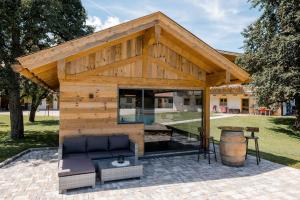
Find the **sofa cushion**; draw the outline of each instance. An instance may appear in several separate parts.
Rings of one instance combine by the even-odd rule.
[[[69,154],[65,154],[64,153],[63,158],[88,158],[88,157],[87,153],[67,153]]]
[[[112,135],[114,136],[109,136],[109,149],[112,150],[129,149],[129,139],[128,135]]]
[[[63,152],[64,154],[77,153],[82,153],[86,152],[86,138],[82,136],[78,136],[80,137],[68,137],[64,139],[63,146]]]
[[[103,151],[107,151],[108,149],[108,136],[88,136],[87,139],[87,151],[90,152]]]
[[[113,157],[118,157],[120,155],[127,157],[135,156],[134,152],[133,152],[129,150],[125,149],[123,150],[116,150],[110,151]]]
[[[112,156],[113,155],[109,152],[107,151],[103,151],[101,152],[88,152],[88,158],[93,159],[93,160],[100,159],[111,158]]]
[[[58,176],[61,177],[75,175],[91,173],[95,173],[95,169],[90,159],[86,158],[66,158],[61,160],[60,159],[59,165]]]

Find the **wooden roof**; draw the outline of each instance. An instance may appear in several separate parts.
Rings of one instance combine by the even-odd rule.
[[[211,47],[200,39],[168,17],[161,12],[157,12],[152,14],[126,22],[104,30],[91,34],[87,36],[72,40],[50,48],[17,58],[20,64],[14,65],[14,70],[19,73],[37,83],[54,90],[59,89],[59,84],[57,74],[57,63],[63,60],[67,61],[73,58],[92,51],[101,46],[108,46],[116,41],[134,34],[138,34],[145,30],[158,25],[167,33],[171,35],[179,42],[186,45],[191,51],[196,52],[198,56],[202,59],[207,72],[210,73],[210,68],[225,70],[229,72],[240,82],[244,82],[249,80],[249,74],[232,62],[233,58],[233,54],[223,51],[220,52]]]

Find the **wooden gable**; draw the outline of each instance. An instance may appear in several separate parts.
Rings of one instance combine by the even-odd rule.
[[[16,65],[14,69],[33,81],[51,89],[59,89],[59,80],[82,80],[88,77],[96,80],[95,76],[102,77],[104,81],[112,81],[108,78],[116,77],[120,80],[128,81],[133,84],[134,81],[129,78],[135,78],[138,83],[143,82],[148,79],[163,81],[167,83],[171,83],[179,80],[187,86],[186,81],[190,81],[190,84],[196,86],[211,86],[241,82],[249,81],[249,75],[229,60],[231,55],[227,56],[226,52],[219,53],[169,18],[160,12],[159,12],[127,22],[105,30],[74,40],[67,42],[52,48],[40,51],[30,55],[18,58],[20,64]]]
[[[117,44],[100,49],[78,58],[76,58],[66,62],[65,69],[66,79],[83,79],[90,76],[120,77],[139,78],[157,79],[180,80],[205,81],[206,72],[200,68],[202,67],[195,64],[185,57],[158,41],[149,45],[146,53],[144,35],[142,35]],[[143,64],[143,59],[147,59],[147,64]]]

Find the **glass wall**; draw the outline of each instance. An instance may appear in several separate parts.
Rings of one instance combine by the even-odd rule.
[[[144,148],[146,153],[160,152],[165,151],[177,151],[194,150],[198,149],[199,144],[198,139],[198,128],[202,126],[203,122],[202,117],[203,104],[202,91],[198,90],[194,90],[190,91],[186,90],[164,90],[160,89],[156,90],[150,89],[119,89],[119,96],[118,119],[119,123],[145,123],[144,138],[145,146]]]
[[[170,125],[183,124],[187,125],[187,122],[191,121],[196,121],[201,127],[202,115],[202,90],[195,90],[191,91],[185,90],[165,90],[135,89],[119,89],[119,107],[118,116],[119,123],[144,123],[145,125],[158,124]]]

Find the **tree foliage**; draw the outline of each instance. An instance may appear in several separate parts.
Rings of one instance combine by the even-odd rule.
[[[0,3],[0,62],[1,66],[0,75],[0,87],[8,91],[9,95],[9,101],[11,121],[11,136],[17,138],[23,137],[23,120],[20,102],[20,77],[12,70],[11,65],[16,62],[16,58],[20,56],[53,46],[62,42],[76,38],[93,32],[93,27],[87,26],[86,23],[86,13],[84,8],[83,8],[80,0],[1,0]]]
[[[261,15],[257,20],[246,28],[242,34],[245,38],[244,43],[244,54],[236,61],[251,74],[255,88],[255,91],[258,97],[259,104],[265,106],[269,106],[290,100],[295,99],[297,103],[299,102],[300,88],[300,13],[300,0],[252,0],[248,1],[256,8],[259,8]],[[297,126],[299,127],[300,118],[299,107],[297,107]]]

